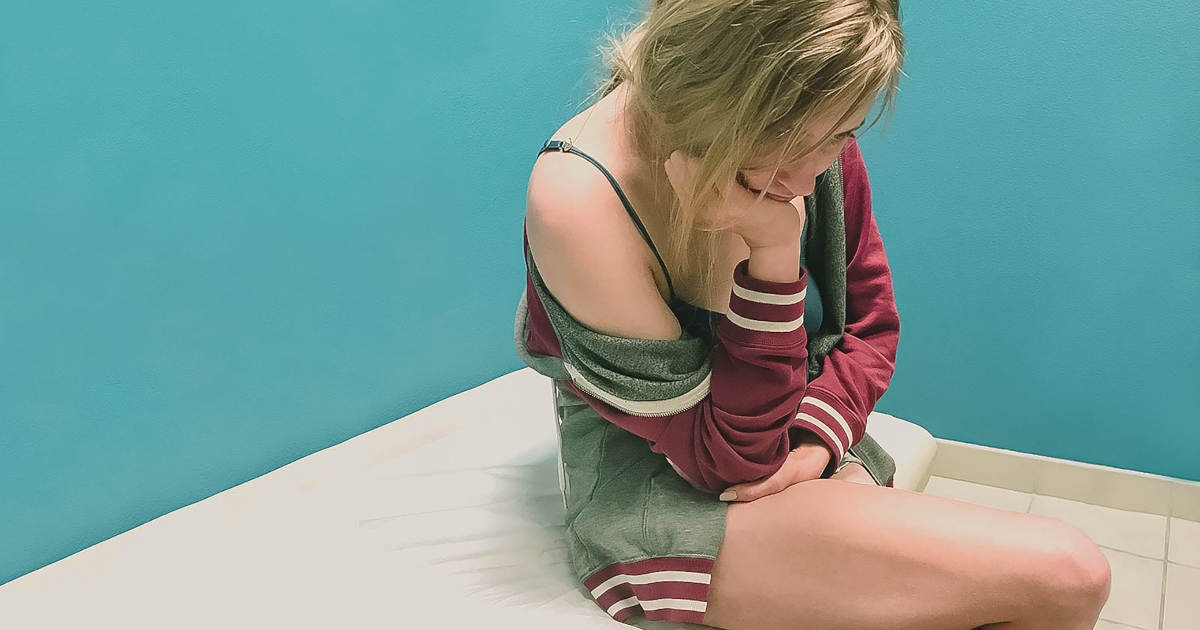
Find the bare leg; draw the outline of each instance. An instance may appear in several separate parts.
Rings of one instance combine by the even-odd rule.
[[[1050,630],[1090,630],[1109,595],[1110,578],[1107,561],[1092,541],[1078,529],[1057,519],[1013,512],[900,489],[836,479],[814,479],[751,502],[729,504],[725,539],[714,563],[704,624],[735,630],[821,630],[841,628],[868,630]]]

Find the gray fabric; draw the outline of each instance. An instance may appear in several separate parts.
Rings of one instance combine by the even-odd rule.
[[[894,460],[886,450],[873,438],[869,432],[865,432],[861,440],[849,448],[846,455],[855,455],[879,485],[886,485],[887,481],[893,478],[896,468]]]
[[[534,354],[528,351],[526,344],[529,333],[529,324],[526,292],[523,290],[520,297],[515,318],[514,335],[514,342],[516,353],[523,363],[540,373],[554,380],[566,380],[571,377],[565,368],[563,360],[558,357]]]
[[[808,382],[812,382],[822,373],[825,356],[841,339],[844,332],[846,313],[846,244],[841,165],[840,157],[819,179],[812,195],[805,197],[806,221],[811,229],[807,251],[804,256],[809,272],[822,288],[823,319],[821,328],[815,336],[810,336],[808,342],[809,355],[807,364]]]
[[[581,580],[614,562],[629,563],[656,557],[696,557],[714,559],[724,538],[728,504],[707,493],[697,490],[676,474],[663,455],[652,452],[645,440],[608,422],[585,402],[556,381],[554,385],[556,417],[559,421],[562,468],[566,483],[563,493],[566,506],[566,542],[572,567]]]
[[[566,514],[564,521],[569,560],[580,581],[614,562],[631,563],[651,558],[684,556],[715,559],[723,541],[729,504],[692,487],[672,469],[664,456],[651,451],[647,442],[609,422],[558,381],[553,383],[555,413],[559,438],[560,481]],[[863,464],[878,485],[884,485],[862,459],[848,451],[836,469],[854,462]]]
[[[609,335],[590,329],[571,316],[546,289],[531,254],[527,252],[526,260],[538,298],[545,309],[560,342],[565,369],[578,372],[572,380],[590,394],[596,390],[630,401],[661,401],[676,398],[701,387],[711,372],[712,356],[711,343],[684,330],[679,339],[672,340],[635,339]],[[686,409],[685,405],[663,413],[673,413]]]

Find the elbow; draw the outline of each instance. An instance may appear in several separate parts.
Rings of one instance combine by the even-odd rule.
[[[790,441],[785,431],[778,441],[765,442],[752,452],[737,452],[730,449],[726,458],[716,461],[706,458],[706,465],[698,463],[695,476],[680,472],[680,476],[698,490],[715,495],[723,492],[731,486],[740,484],[757,482],[773,475],[782,467],[788,456]],[[679,473],[679,467],[672,462],[672,466]]]
[[[708,421],[680,424],[676,431],[663,434],[650,444],[651,450],[662,455],[672,470],[682,479],[694,488],[706,493],[719,494],[731,485],[756,481],[772,475],[783,465],[789,452],[790,442],[788,430],[794,423],[796,411],[803,393],[801,389],[794,401],[790,398],[763,417],[734,416],[730,414],[723,414]]]
[[[701,491],[710,493],[714,491],[698,483],[685,473],[667,456],[666,460],[679,476],[694,488]]]

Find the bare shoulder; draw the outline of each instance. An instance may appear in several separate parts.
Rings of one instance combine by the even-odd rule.
[[[601,171],[580,156],[548,151],[538,157],[531,173],[526,200],[526,226],[531,254],[546,287],[564,309],[585,326],[602,333],[620,337],[650,339],[678,339],[681,333],[680,325],[660,294],[648,263],[648,251],[615,191]]]

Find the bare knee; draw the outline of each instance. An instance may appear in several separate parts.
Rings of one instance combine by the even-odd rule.
[[[1107,602],[1111,589],[1111,569],[1106,557],[1092,539],[1080,530],[1073,528],[1076,533],[1076,543],[1065,559],[1066,572],[1072,576],[1069,582],[1072,592],[1077,594],[1080,601],[1091,604],[1097,611]]]
[[[1045,605],[1070,615],[1076,615],[1094,620],[1109,598],[1111,587],[1111,570],[1107,559],[1092,539],[1079,529],[1064,522],[1050,519],[1053,523],[1049,524],[1047,531],[1051,543],[1042,560],[1037,575]]]

